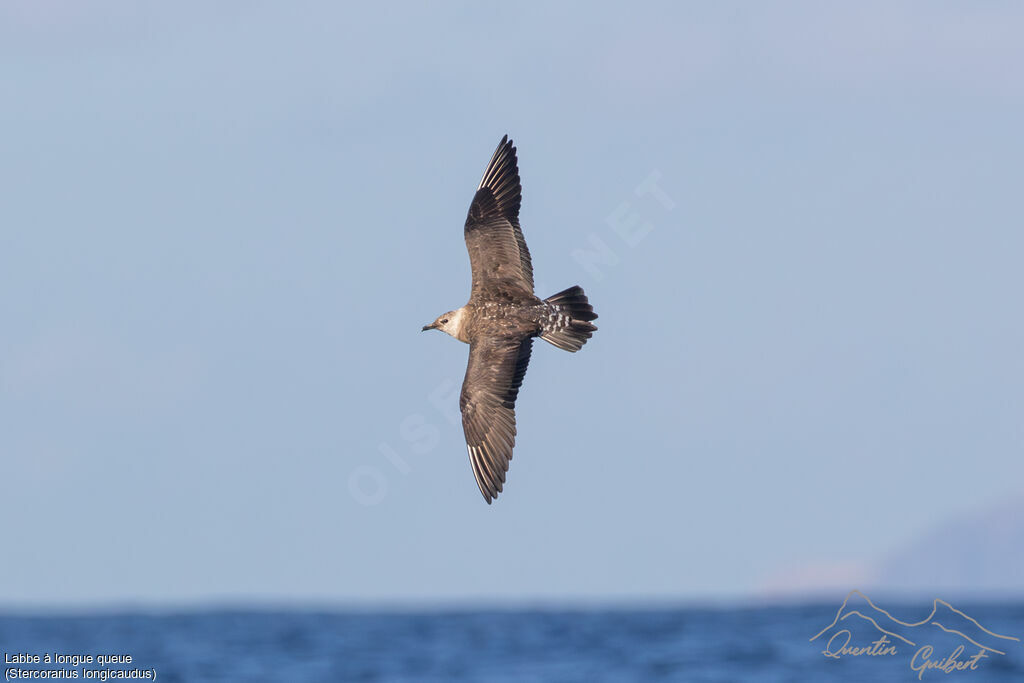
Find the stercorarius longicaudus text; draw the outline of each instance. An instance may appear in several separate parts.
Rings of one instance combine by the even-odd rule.
[[[521,193],[515,146],[505,135],[492,156],[473,199],[464,228],[464,235],[471,262],[472,280],[471,297],[465,306],[442,315],[422,330],[438,329],[470,345],[469,360],[460,398],[463,427],[474,476],[488,505],[502,490],[515,442],[515,402],[530,359],[533,338],[538,336],[557,347],[572,352],[579,351],[597,328],[590,321],[597,318],[582,288],[576,285],[543,300],[535,296],[531,258],[518,221]]]

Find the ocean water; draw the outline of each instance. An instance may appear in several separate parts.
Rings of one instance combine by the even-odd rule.
[[[1024,681],[1024,604],[956,606],[988,631],[1002,636],[987,657],[962,670],[911,669],[911,659],[924,637],[951,637],[951,642],[936,642],[931,662],[960,642],[944,629],[919,627],[913,648],[899,640],[896,654],[825,657],[825,639],[808,640],[836,619],[838,604],[746,609],[637,609],[513,610],[394,613],[236,610],[180,613],[71,615],[67,616],[0,614],[0,642],[8,680],[40,680],[11,678],[11,670],[62,672],[73,680],[147,680],[146,675],[165,682],[250,681],[505,681],[509,682],[688,681],[967,681]],[[858,617],[838,624],[851,630],[852,644],[865,645],[880,634]],[[931,605],[902,605],[890,611],[924,618]],[[65,656],[65,662],[11,663],[11,658],[43,656]],[[978,649],[971,644],[956,661],[966,660]],[[110,654],[120,659],[101,665],[96,658]],[[73,656],[94,658],[91,663],[74,662]]]

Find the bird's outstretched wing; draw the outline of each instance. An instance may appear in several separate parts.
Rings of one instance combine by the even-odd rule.
[[[516,431],[514,406],[529,362],[532,346],[532,337],[521,340],[506,338],[479,339],[471,345],[467,370],[460,399],[464,431],[473,472],[481,492],[488,504],[501,492],[513,453]]]
[[[504,136],[486,168],[468,213],[464,233],[472,269],[472,294],[473,298],[489,282],[502,281],[507,285],[523,288],[532,295],[534,284],[531,258],[520,227],[518,217],[521,201],[521,188],[517,165],[516,150],[511,140]]]

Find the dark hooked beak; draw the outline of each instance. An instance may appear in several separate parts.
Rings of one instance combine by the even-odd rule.
[[[434,329],[437,327],[436,323],[431,323],[431,324],[424,326],[421,331],[425,331],[429,330]]]

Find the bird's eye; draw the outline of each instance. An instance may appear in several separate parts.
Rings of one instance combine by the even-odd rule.
[[[442,319],[441,322],[442,324],[446,324],[448,323],[448,319]]]

